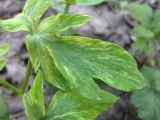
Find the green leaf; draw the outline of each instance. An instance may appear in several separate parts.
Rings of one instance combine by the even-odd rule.
[[[160,120],[160,92],[156,92],[151,89],[147,88],[144,88],[144,89],[137,91],[135,91],[132,97],[132,102],[138,110],[138,114],[141,119],[148,120]]]
[[[23,10],[23,13],[28,14],[26,15],[30,16],[33,21],[33,22],[37,23],[40,18],[41,18],[44,13],[48,8],[51,3],[51,0],[27,0],[27,1]]]
[[[3,56],[6,55],[10,48],[10,44],[6,43],[2,44],[0,44],[0,58],[1,56],[0,61],[0,71],[4,68],[7,63],[7,61],[4,57],[3,59]]]
[[[138,39],[134,41],[133,46],[134,48],[140,52],[145,52],[149,49],[148,46],[147,42],[143,39]]]
[[[101,94],[102,100],[97,101],[94,99],[88,99],[82,96],[78,93],[77,92],[73,92],[65,93],[60,91],[55,94],[55,95],[52,99],[52,100],[46,112],[46,116],[45,120],[86,120],[87,117],[87,120],[94,120],[97,116],[100,113],[105,110],[110,108],[116,101],[117,99],[117,97],[109,93],[106,93],[102,92]]]
[[[30,35],[26,36],[25,40],[26,46],[28,50],[29,54],[30,52],[29,57],[34,68],[37,73],[38,70],[40,65],[39,60],[39,58],[37,56],[38,49],[36,48],[40,47],[36,45],[36,41],[35,41]]]
[[[1,57],[7,54],[10,48],[10,44],[6,43],[2,44],[0,44],[0,57]]]
[[[0,120],[9,120],[9,114],[8,105],[6,101],[6,100],[2,94],[0,94]]]
[[[30,91],[30,92],[29,96],[25,95],[23,97],[23,101],[25,108],[25,112],[28,119],[29,120],[43,120],[45,115],[44,97],[43,84],[43,79],[42,74],[43,73],[39,72],[38,75],[37,75],[32,87]]]
[[[142,73],[146,80],[147,84],[148,87],[153,88],[160,91],[160,71],[159,71],[154,68],[149,67],[145,66],[144,66],[142,70]]]
[[[63,15],[65,14],[59,14],[56,16],[52,16],[47,18],[43,21],[42,22],[39,27],[38,30],[40,32],[53,34],[57,34],[64,31],[68,30],[70,28],[76,27],[80,26],[84,24],[90,20],[90,16],[79,14],[72,14],[74,15],[67,14]]]
[[[49,53],[49,51],[48,51],[46,46],[44,46],[42,42],[39,41],[42,39],[46,39],[43,36],[39,35],[34,35],[36,36],[28,36],[26,40],[27,48],[28,49],[31,61],[36,71],[38,70],[39,66],[39,64],[42,68],[42,70],[45,76],[45,79],[49,81],[52,85],[54,85],[58,88],[62,90],[66,90],[67,89],[69,90],[71,88],[69,84],[68,84],[66,79],[64,77],[59,71],[55,65],[55,63],[53,59]],[[33,50],[34,49],[36,50]]]
[[[108,1],[106,0],[77,0],[77,4],[82,5],[96,5],[101,3],[105,1]]]
[[[128,8],[131,14],[134,18],[140,22],[142,23],[140,24],[146,25],[150,25],[152,17],[152,12],[153,12],[151,8],[146,4],[133,3],[129,5]]]
[[[1,58],[0,61],[0,71],[4,68],[7,63],[7,61],[6,60]]]
[[[65,8],[65,1],[63,0],[62,1],[58,0],[52,0],[51,6],[52,8],[53,9],[59,12],[59,13],[63,13]]]
[[[154,36],[154,32],[147,28],[143,26],[139,25],[137,26],[133,29],[133,31],[136,35],[137,37],[142,38],[145,40],[146,39],[152,39]]]
[[[160,10],[157,10],[155,14],[153,19],[153,23],[155,28],[160,27]]]
[[[134,92],[132,96],[132,102],[138,110],[138,114],[141,119],[148,120],[159,120],[160,118],[160,71],[156,70],[155,68],[144,66],[142,70],[142,72],[146,80],[146,84],[145,88],[142,89]]]
[[[7,31],[12,32],[16,32],[21,30],[26,31],[30,31],[31,33],[34,29],[32,28],[38,21],[47,9],[49,6],[51,1],[49,0],[37,0],[39,1],[35,0],[28,0],[23,10],[23,13],[19,15],[18,15],[13,19],[4,20],[0,20],[0,27],[1,27]],[[71,0],[72,4],[75,0]],[[81,21],[83,20],[80,17]],[[86,20],[85,18],[84,20]],[[13,23],[15,24],[12,24]]]
[[[141,71],[143,75],[144,76],[147,83],[147,86],[150,87],[150,85],[154,85],[151,83],[154,83],[155,79],[155,69],[150,67],[144,66]]]
[[[43,35],[39,36],[38,42],[43,43],[41,47],[40,45],[39,51],[45,47],[47,48],[52,58],[52,63],[55,63],[55,65],[63,76],[64,76],[70,85],[74,87],[73,89],[80,91],[80,93],[87,97],[97,99],[99,99],[100,90],[94,81],[93,78],[98,78],[102,80],[107,84],[115,88],[126,91],[130,91],[136,89],[138,89],[144,86],[144,80],[142,76],[139,72],[135,61],[126,51],[119,47],[111,43],[101,41],[83,37],[62,37],[42,36]],[[46,63],[45,63],[42,67],[43,70],[46,64],[47,65]],[[48,72],[45,69],[44,72]],[[43,54],[41,51],[41,55]],[[53,78],[52,81],[54,80]]]
[[[16,16],[14,17],[16,18],[5,20],[0,20],[0,27],[6,30],[6,31],[13,32],[17,32],[22,30],[25,31],[32,33],[34,32],[32,31],[35,31],[33,27],[35,27],[38,21],[42,16],[44,13],[48,8],[51,2],[50,0],[28,0],[26,3],[24,8],[22,14],[20,14]]]
[[[18,14],[20,15],[15,16],[15,18],[6,20],[0,20],[0,27],[9,32],[17,32],[22,30],[23,31],[31,31],[32,30],[32,26],[30,25],[32,25],[31,21],[27,16],[23,14]]]

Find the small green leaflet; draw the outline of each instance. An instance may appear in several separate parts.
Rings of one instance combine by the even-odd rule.
[[[160,37],[159,33],[160,29],[159,30],[160,24],[160,11],[158,10],[157,10],[154,15],[151,7],[150,7],[146,4],[142,4],[132,3],[134,4],[130,4],[128,8],[129,9],[132,16],[133,17],[140,22],[139,24],[135,26],[134,30],[138,36],[138,37],[142,37],[146,39],[159,39]]]
[[[96,5],[101,3],[105,1],[110,1],[108,0],[65,0],[67,1],[71,3],[71,4],[75,4],[75,3],[79,5]],[[53,2],[54,2],[54,1],[53,0]]]
[[[0,71],[4,68],[7,63],[6,59],[2,58],[0,58]]]
[[[137,37],[143,39],[147,40],[150,39],[148,40],[153,39],[154,35],[153,31],[152,31],[149,29],[148,29],[145,27],[141,25],[139,25],[135,26],[135,28],[133,30],[133,31],[136,35]]]
[[[0,72],[2,70],[7,63],[7,60],[2,56],[6,55],[10,48],[10,44],[6,43],[2,44],[0,44]]]
[[[144,76],[146,79],[146,83],[147,83],[146,87],[140,90],[134,92],[132,98],[132,102],[138,110],[138,114],[141,119],[148,120],[160,120],[160,71],[153,69],[155,68],[147,67],[145,66],[142,70],[142,72]]]
[[[9,116],[8,105],[5,98],[4,97],[0,92],[0,120],[9,120]]]
[[[21,14],[20,14],[16,16],[12,19],[4,20],[0,20],[0,27],[7,31],[12,32],[17,32],[22,30],[25,31],[32,33],[33,33],[34,30],[35,32],[35,28],[32,28],[38,24],[39,20],[47,9],[48,9],[49,6],[51,1],[49,0],[27,0],[27,3],[26,3],[24,8]]]
[[[6,43],[2,44],[0,44],[0,57],[2,57],[7,54],[10,48],[10,44]]]
[[[102,99],[102,100],[97,101],[94,99],[88,99],[80,95],[79,93],[75,92],[65,92],[59,91],[54,95],[50,104],[46,112],[46,116],[45,120],[87,120],[93,120],[97,117],[99,113],[107,109],[109,109],[116,101],[117,99],[118,98],[113,95],[112,94],[101,91]]]
[[[137,37],[134,43],[133,42],[132,50],[132,52],[134,48],[137,52],[141,53],[148,52],[146,53],[150,54],[150,59],[147,60],[148,63],[152,65],[156,64],[155,63],[154,56],[155,58],[155,51],[160,38],[160,19],[160,11],[158,10],[153,12],[152,8],[148,5],[147,4],[131,3],[133,4],[129,4],[128,8],[132,16],[136,21],[137,19],[137,24],[135,24],[133,31]]]
[[[146,84],[147,82],[146,87],[151,88],[153,87],[154,88],[158,91],[160,92],[160,71],[159,71],[155,69],[150,67],[144,66],[142,70],[142,73],[146,80]]]
[[[20,15],[15,16],[15,18],[6,20],[0,20],[0,27],[7,31],[12,32],[17,32],[21,30],[26,31],[31,31],[32,29],[32,23],[28,17],[29,16],[22,14],[18,14]]]
[[[135,92],[134,93],[132,97],[132,102],[138,110],[138,114],[141,119],[148,120],[160,120],[160,93],[159,93],[152,91],[148,88],[144,88],[144,89],[139,90]]]
[[[69,15],[71,14],[57,14],[59,15],[47,17],[46,19],[42,21],[38,28],[38,30],[40,33],[49,34],[47,33],[52,34],[58,34],[67,30],[70,28],[78,27],[81,26],[89,21],[90,21],[91,17],[87,15],[77,14]]]
[[[28,119],[29,120],[43,120],[45,115],[44,97],[43,84],[43,79],[42,74],[40,71],[37,75],[32,87],[30,91],[30,94],[28,96],[26,95],[23,96],[23,101],[25,108],[25,112]]]
[[[132,49],[136,50],[140,52],[144,52],[148,50],[148,44],[146,42],[145,43],[143,39],[136,39],[138,40],[134,41],[132,48]],[[133,52],[133,51],[132,50],[132,52]]]
[[[128,8],[131,14],[134,18],[140,22],[141,22],[141,24],[145,25],[149,25],[152,19],[152,16],[153,12],[151,8],[146,4],[132,3],[133,4],[129,4]]]

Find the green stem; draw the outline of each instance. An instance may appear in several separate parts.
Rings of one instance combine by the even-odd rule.
[[[28,62],[28,63],[26,72],[24,80],[20,89],[21,93],[24,94],[27,88],[30,76],[32,69],[32,65],[29,59]]]
[[[65,4],[65,7],[64,14],[68,14],[69,13],[70,5],[67,1]]]
[[[0,80],[0,84],[7,88],[8,88],[18,94],[21,95],[21,93],[19,89],[13,85],[8,82],[4,80]]]

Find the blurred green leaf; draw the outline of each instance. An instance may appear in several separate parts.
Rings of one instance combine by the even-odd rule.
[[[155,89],[160,91],[160,71],[159,71],[154,68],[149,67],[145,66],[144,68],[143,66],[142,73],[144,76],[147,82],[147,86],[151,88],[155,88]]]
[[[145,40],[143,39],[137,39],[135,42],[134,40],[133,47],[140,52],[146,52],[148,50],[148,46]]]
[[[0,44],[0,71],[4,68],[7,63],[7,61],[3,56],[7,54],[10,48],[10,44],[6,43],[2,44]]]
[[[9,114],[8,105],[5,98],[4,97],[0,92],[0,120],[9,120]]]
[[[147,85],[146,86],[146,87],[140,90],[134,92],[132,96],[132,102],[138,110],[138,114],[141,119],[148,120],[159,120],[160,118],[160,71],[159,71],[154,68],[149,67],[145,66],[144,68],[143,66],[142,72],[146,80]]]
[[[4,68],[7,63],[6,59],[1,58],[0,61],[0,71]]]
[[[41,71],[40,73],[39,71],[38,75],[37,75],[32,87],[30,91],[30,92],[29,96],[25,95],[23,97],[23,101],[25,108],[25,112],[28,119],[29,120],[43,120],[45,116],[45,112],[44,99],[43,82],[43,79]]]
[[[79,93],[75,92],[70,92],[66,93],[59,91],[54,95],[50,104],[46,112],[46,116],[45,120],[86,120],[87,117],[87,120],[92,120],[96,118],[100,112],[101,112],[108,109],[116,102],[117,98],[117,97],[109,93],[106,93],[102,92],[101,94],[102,99],[98,101],[97,101],[94,99],[88,99],[80,95]]]
[[[132,97],[132,102],[138,110],[138,114],[141,119],[148,120],[160,120],[160,93],[155,92],[148,88],[144,88],[144,89],[137,91],[135,91]]]
[[[141,25],[136,26],[134,27],[133,31],[136,35],[138,38],[143,38],[144,39],[144,43],[146,39],[147,41],[148,39],[152,40],[154,36],[154,32],[147,28]]]
[[[34,28],[37,24],[39,20],[42,16],[44,13],[48,8],[51,2],[50,0],[27,0],[27,1],[23,10],[22,13],[16,16],[14,17],[16,18],[5,20],[0,20],[0,27],[7,31],[12,32],[25,31],[32,33],[33,33],[34,30],[35,32],[35,28]]]
[[[10,44],[6,43],[2,44],[0,44],[0,57],[1,57],[8,53],[8,52],[10,48]]]
[[[15,17],[16,18],[5,20],[0,20],[0,27],[9,32],[17,32],[22,30],[25,31],[31,31],[32,28],[31,24],[32,26],[31,22],[27,16],[23,14],[20,14]]]
[[[148,26],[146,25],[150,25],[153,13],[152,14],[152,9],[146,4],[132,3],[133,4],[129,4],[128,7],[129,10],[132,16],[142,24]]]
[[[40,32],[53,34],[57,34],[65,31],[69,29],[70,28],[77,27],[82,25],[89,21],[91,17],[86,15],[78,14],[72,14],[74,15],[67,14],[63,15],[65,14],[59,14],[56,16],[51,16],[47,18],[43,21],[41,23],[38,29],[39,31]]]

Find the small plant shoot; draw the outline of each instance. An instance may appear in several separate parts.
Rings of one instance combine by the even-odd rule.
[[[148,58],[148,63],[152,65],[156,64],[155,63],[155,53],[157,46],[158,43],[160,38],[160,10],[153,12],[152,8],[148,5],[147,4],[131,3],[128,8],[132,17],[136,20],[137,20],[137,24],[134,25],[133,31],[135,34],[137,38],[134,42],[133,47],[134,48],[139,52],[144,53],[144,52],[148,52],[150,56],[149,60]]]
[[[18,88],[12,85],[4,80],[0,80],[0,84],[12,90],[20,96],[24,104],[26,116],[28,120],[93,120],[102,112],[112,107],[113,104],[117,101],[119,97],[113,94],[103,90],[98,86],[94,80],[97,79],[102,81],[106,84],[116,89],[128,92],[144,87],[145,83],[144,78],[138,70],[136,62],[130,54],[122,48],[112,43],[106,42],[101,40],[78,36],[64,36],[61,34],[71,28],[75,28],[83,25],[91,20],[91,17],[83,14],[58,14],[54,16],[50,16],[40,21],[41,18],[48,8],[52,1],[48,0],[27,0],[27,1],[22,12],[13,18],[5,20],[0,20],[0,27],[4,30],[10,32],[26,31],[25,43],[29,54],[28,64],[26,74],[21,86]],[[46,81],[59,90],[54,94],[52,99],[48,106],[45,106],[44,87],[44,82]],[[2,44],[0,47],[0,69],[4,68],[6,61],[3,57],[9,50],[9,44]],[[36,72],[36,78],[28,94],[27,92],[27,88],[32,68]],[[8,120],[7,106],[5,107],[0,104],[0,116]],[[83,1],[65,0],[68,4],[83,3]],[[0,103],[3,103],[4,98],[0,97]],[[86,2],[93,4],[91,0]],[[5,111],[1,111],[3,109],[6,108]],[[102,1],[96,1],[98,3]]]

